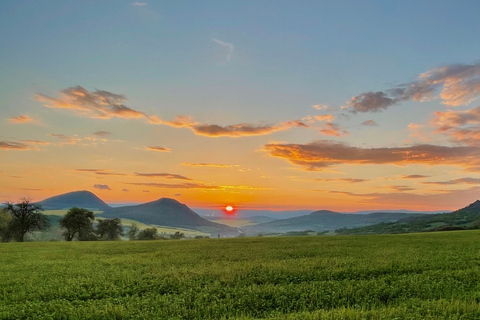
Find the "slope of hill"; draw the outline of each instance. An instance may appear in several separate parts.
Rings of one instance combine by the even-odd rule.
[[[480,201],[478,200],[466,207],[449,213],[434,214],[417,217],[412,217],[394,222],[390,223],[382,223],[359,228],[355,228],[349,229],[347,228],[336,230],[336,233],[341,234],[376,234],[417,232],[434,231],[462,230],[469,229],[478,229],[480,226]]]
[[[325,210],[319,210],[306,215],[287,219],[282,219],[250,226],[240,228],[249,235],[264,233],[283,233],[295,231],[313,230],[318,232],[321,231],[333,230],[346,227],[352,228],[375,224],[382,222],[389,222],[396,221],[410,217],[417,217],[422,215],[416,214],[381,212],[377,212],[369,214],[346,214]]]
[[[50,210],[69,209],[73,207],[77,207],[86,208],[92,210],[98,210],[103,211],[109,209],[109,206],[105,202],[89,191],[84,190],[82,191],[76,191],[63,194],[51,197],[37,203],[40,205],[46,210]]]
[[[147,224],[166,226],[187,228],[207,232],[213,235],[221,234],[223,236],[234,236],[240,233],[234,228],[206,220],[201,217],[185,205],[173,199],[165,198],[160,198],[162,199],[138,205],[113,208],[104,211],[100,216],[107,218],[122,218],[135,220]]]

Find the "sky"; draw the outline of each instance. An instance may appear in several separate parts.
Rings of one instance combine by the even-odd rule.
[[[164,197],[173,198],[194,208],[219,208],[230,204],[237,209],[326,209],[340,211],[399,209],[429,211],[459,209],[480,198],[480,19],[480,2],[476,1],[134,1],[125,0],[103,1],[23,0],[0,1],[0,202],[17,201],[25,197],[35,201],[70,191],[89,190],[108,203],[142,203]]]

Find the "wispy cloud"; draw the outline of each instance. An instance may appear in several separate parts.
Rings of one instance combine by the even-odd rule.
[[[480,63],[471,64],[471,65],[457,64],[444,66],[432,69],[419,75],[417,80],[385,91],[369,92],[365,92],[357,96],[352,97],[347,103],[347,107],[354,113],[361,112],[373,112],[385,110],[389,107],[404,101],[410,100],[417,101],[425,101],[440,97],[444,105],[453,106],[467,105],[477,98],[480,93]],[[438,96],[435,95],[439,92]]]
[[[340,137],[349,134],[349,132],[345,130],[341,129],[339,125],[334,123],[325,123],[320,131],[323,135],[331,136],[335,136]]]
[[[430,177],[431,176],[426,175],[414,174],[410,175],[406,175],[399,177],[402,179],[422,179]]]
[[[43,141],[39,140],[21,140],[21,142],[31,144],[46,145],[50,145],[50,142]]]
[[[37,121],[29,116],[27,115],[22,115],[15,117],[14,117],[7,120],[11,123],[17,124],[32,123],[36,123]]]
[[[75,137],[67,136],[63,134],[54,133],[52,134],[48,134],[48,136],[50,136],[58,138],[64,141],[65,141],[66,144],[74,144],[76,143],[76,139]]]
[[[87,116],[93,118],[106,119],[110,119],[114,117],[128,119],[132,119],[144,118],[146,115],[142,112],[131,109],[123,104],[127,100],[124,95],[116,94],[102,90],[98,90],[91,92],[80,86],[65,89],[60,92],[60,98],[55,98],[41,94],[34,95],[35,100],[43,103],[46,107],[58,109],[66,109],[73,110],[80,115]]]
[[[145,2],[135,2],[133,3],[132,4],[132,5],[137,6],[145,6],[149,4]]]
[[[270,188],[249,186],[247,185],[223,185],[219,186],[193,182],[191,183],[170,184],[160,183],[125,183],[131,185],[153,187],[157,188],[174,189],[196,189],[216,191],[235,190],[266,190]]]
[[[431,185],[450,185],[465,184],[469,184],[480,185],[480,178],[458,178],[460,179],[455,179],[446,181],[426,182],[422,182],[422,184]]]
[[[370,181],[371,180],[364,179],[346,178],[317,178],[319,179],[315,179],[315,181],[326,182],[339,182],[354,183],[358,183]]]
[[[164,152],[171,152],[171,149],[161,146],[147,146],[146,149],[151,151]]]
[[[168,173],[135,173],[136,176],[149,177],[154,178],[159,177],[168,179],[172,179],[185,180],[191,181],[194,180],[181,175]]]
[[[0,149],[7,150],[30,150],[30,147],[27,145],[23,143],[8,141],[0,141]]]
[[[91,92],[80,86],[63,89],[59,98],[54,98],[41,94],[35,95],[35,100],[41,102],[47,107],[52,108],[73,110],[76,115],[99,119],[123,118],[124,119],[143,119],[151,124],[158,125],[164,125],[177,128],[187,128],[192,130],[195,134],[210,137],[239,137],[265,135],[270,134],[274,132],[287,130],[294,127],[308,127],[308,125],[299,120],[288,121],[277,124],[258,124],[244,123],[229,125],[208,124],[197,122],[186,116],[178,116],[172,121],[162,119],[156,115],[150,115],[144,112],[138,111],[124,105],[127,100],[124,95],[112,93],[104,90],[98,90]]]
[[[95,135],[100,137],[104,137],[110,135],[111,133],[112,132],[102,131],[97,131],[93,133]]]
[[[237,165],[222,164],[208,163],[191,163],[185,162],[181,164],[185,166],[196,167],[203,167],[222,168],[237,168],[241,166]]]
[[[102,190],[110,190],[112,189],[108,186],[110,185],[100,184],[96,184],[92,187]]]
[[[437,208],[437,210],[445,210],[449,208],[457,209],[464,206],[466,203],[475,201],[478,197],[480,187],[475,186],[465,190],[437,190],[433,193],[424,193],[420,194],[411,192],[407,192],[369,193],[359,193],[340,191],[323,191],[325,192],[335,194],[341,194],[349,196],[362,198],[362,203],[373,204],[376,206],[391,206],[391,204],[401,204],[402,208],[409,206],[413,208],[424,208],[427,210],[432,210],[432,208]]]
[[[480,155],[479,149],[460,146],[456,147],[439,146],[426,144],[392,148],[366,148],[352,147],[340,142],[326,140],[322,140],[306,144],[295,144],[271,143],[264,146],[263,150],[267,152],[270,156],[282,158],[287,160],[291,163],[302,167],[308,170],[321,170],[332,165],[345,164],[391,164],[400,165],[413,164],[436,165],[440,164],[468,165],[476,161]]]
[[[97,175],[108,176],[124,176],[128,175],[124,173],[112,172],[108,171],[104,169],[85,169],[81,168],[79,169],[74,169],[74,171],[79,172],[84,172],[93,173]]]
[[[227,54],[226,60],[228,63],[231,59],[232,55],[234,51],[234,45],[231,43],[225,42],[215,38],[211,39],[216,43],[227,48],[229,50]]]

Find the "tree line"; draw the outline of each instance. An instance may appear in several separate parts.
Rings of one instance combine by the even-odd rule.
[[[109,240],[116,240],[125,235],[123,226],[120,219],[117,218],[97,220],[96,227],[94,227],[95,216],[93,212],[85,208],[71,207],[59,222],[63,231],[62,236],[67,241],[77,240],[82,241]],[[43,208],[39,205],[35,203],[31,203],[27,198],[18,204],[6,203],[4,208],[0,212],[0,237],[1,241],[6,242],[13,240],[20,242],[24,242],[26,234],[33,231],[42,231],[47,229],[50,225],[48,219],[43,213]],[[166,237],[159,235],[156,228],[147,228],[142,230],[134,223],[129,229],[127,233],[129,240],[150,240],[169,239]],[[184,234],[178,231],[170,236],[170,239],[180,239],[185,238]]]

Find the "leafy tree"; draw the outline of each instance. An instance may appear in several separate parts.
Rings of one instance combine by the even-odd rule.
[[[120,236],[123,236],[123,227],[119,218],[114,218],[112,219],[105,219],[100,221],[97,226],[97,230],[96,231],[99,236],[101,239],[110,240],[115,240],[120,238]]]
[[[139,232],[139,228],[138,228],[137,224],[133,223],[130,227],[130,228],[128,232],[129,240],[136,240],[137,234]]]
[[[138,240],[155,240],[157,237],[157,229],[155,228],[147,228],[141,231],[140,231],[137,237]]]
[[[184,233],[182,233],[178,231],[173,234],[169,236],[171,237],[169,238],[174,239],[180,239],[185,238],[185,237]]]
[[[9,237],[13,237],[17,242],[23,242],[25,235],[29,232],[40,230],[45,230],[49,225],[47,217],[42,214],[43,209],[39,204],[31,203],[29,199],[25,199],[21,202],[16,204],[10,203],[6,203],[5,211],[11,215],[11,219],[8,224],[7,231]]]
[[[94,231],[92,223],[94,220],[94,214],[92,211],[82,208],[72,207],[65,215],[60,221],[61,228],[67,229],[63,234],[66,241],[72,241],[76,235],[79,240],[83,241],[91,239]]]
[[[0,209],[0,241],[4,241],[5,242],[9,240],[9,237],[8,226],[11,219],[11,215],[4,210],[2,209]]]

